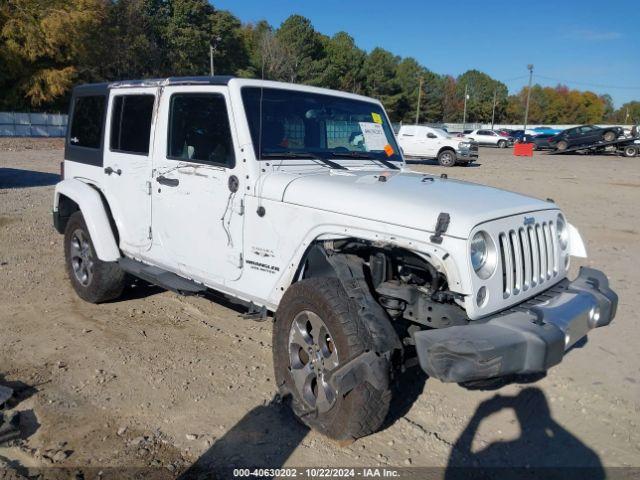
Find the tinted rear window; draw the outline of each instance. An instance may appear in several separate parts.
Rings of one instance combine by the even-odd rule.
[[[74,106],[69,141],[71,145],[97,149],[101,147],[103,131],[106,100],[106,96],[102,95],[97,95],[93,96],[81,96],[76,98]]]
[[[113,150],[137,154],[148,154],[149,150],[150,134],[154,102],[155,96],[146,94],[148,95],[122,95],[114,97],[111,121],[110,148]]]

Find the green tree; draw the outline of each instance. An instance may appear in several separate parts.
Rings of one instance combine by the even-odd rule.
[[[308,19],[299,15],[291,15],[281,25],[274,34],[278,44],[277,48],[283,51],[287,57],[287,61],[289,81],[302,83],[313,84],[319,83],[321,74],[325,67],[323,45],[323,38],[313,27]]]
[[[508,89],[503,83],[493,79],[488,75],[477,70],[470,70],[458,77],[456,84],[457,95],[464,99],[465,86],[469,97],[467,104],[467,122],[490,122],[492,114],[493,106],[494,92],[499,101],[496,106],[496,117],[498,120],[504,117],[504,112],[506,109],[506,98],[508,94]]]
[[[174,75],[204,75],[209,73],[209,46],[213,36],[214,8],[205,0],[168,0],[168,18],[163,37],[166,44],[169,66]]]
[[[378,99],[382,102],[393,120],[399,119],[401,107],[402,93],[396,74],[396,71],[400,58],[381,48],[376,48],[367,55],[363,65],[363,74],[364,78],[365,94]]]
[[[87,76],[87,67],[93,64],[92,56],[99,41],[100,28],[106,15],[106,3],[100,0],[6,0],[0,7],[4,20],[0,34],[2,40],[3,60],[11,69],[5,80],[9,98],[14,98],[17,102],[16,107],[39,107],[46,104],[61,106],[62,100],[76,80]]]
[[[262,20],[255,24],[249,23],[242,26],[240,32],[244,42],[244,47],[248,55],[248,61],[246,66],[238,71],[239,76],[252,78],[261,78],[263,65],[263,43],[266,35],[273,36],[273,29],[266,21]]]
[[[219,10],[214,13],[212,21],[212,37],[221,39],[217,43],[214,59],[215,63],[215,74],[234,75],[246,68],[249,63],[249,52],[241,28],[241,22],[228,11]]]
[[[624,124],[640,124],[640,101],[632,101],[624,104],[617,110],[616,110],[612,116],[613,121]]]
[[[362,69],[366,56],[365,52],[357,47],[352,37],[345,32],[339,32],[325,41],[324,49],[326,56],[326,67],[321,78],[321,85],[325,87],[330,88],[357,93],[361,92],[363,87],[363,76]]]
[[[112,80],[163,76],[168,68],[162,33],[167,21],[167,7],[162,1],[140,0],[120,0],[111,4],[106,21],[102,28],[103,34],[103,40],[97,47],[96,56],[99,60],[93,68],[93,77],[97,80],[107,79]]]

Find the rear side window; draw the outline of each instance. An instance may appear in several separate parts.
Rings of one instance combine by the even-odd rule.
[[[111,120],[110,148],[115,151],[119,151],[127,153],[147,155],[149,151],[150,135],[153,109],[155,98],[153,95],[145,94],[147,95],[122,95],[114,97]]]
[[[230,167],[234,167],[234,154],[226,105],[224,97],[219,94],[184,93],[171,96],[169,124],[168,157],[177,160],[216,164]]]
[[[101,148],[101,144],[103,131],[106,101],[106,96],[102,95],[96,95],[92,96],[82,96],[76,97],[74,105],[69,141],[71,145],[89,148],[97,149]]]

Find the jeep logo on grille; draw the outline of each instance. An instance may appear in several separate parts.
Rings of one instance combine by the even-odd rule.
[[[524,225],[531,225],[535,223],[535,218],[533,217],[529,217],[525,216],[524,219]]]

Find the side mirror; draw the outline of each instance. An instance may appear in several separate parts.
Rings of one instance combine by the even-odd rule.
[[[437,136],[436,135],[432,133],[428,133],[427,136],[429,138],[437,138]]]

